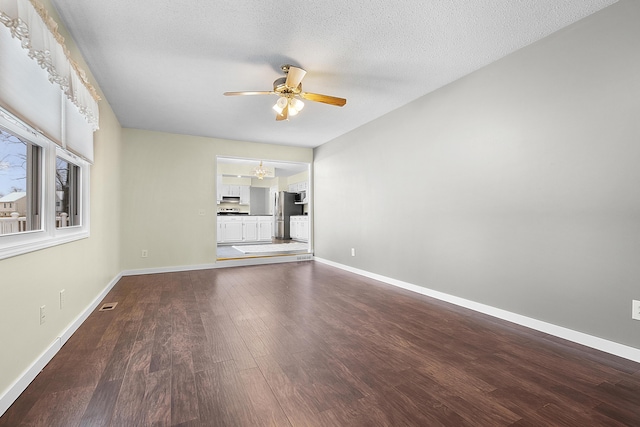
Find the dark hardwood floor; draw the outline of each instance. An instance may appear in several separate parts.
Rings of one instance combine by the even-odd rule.
[[[531,330],[313,262],[306,262],[125,277],[114,288],[103,302],[119,302],[114,311],[94,312],[0,420],[0,426],[336,426],[640,426],[640,365]]]

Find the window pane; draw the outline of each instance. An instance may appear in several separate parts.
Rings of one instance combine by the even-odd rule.
[[[79,206],[79,167],[76,165],[60,157],[56,157],[56,228],[80,225]]]
[[[40,147],[23,140],[10,132],[0,128],[0,235],[12,234],[27,231],[41,229],[40,206],[41,183],[40,174]]]

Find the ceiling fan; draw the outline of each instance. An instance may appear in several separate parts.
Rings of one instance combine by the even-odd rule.
[[[301,99],[318,102],[341,107],[346,104],[346,99],[342,98],[302,91],[302,80],[307,72],[304,69],[287,64],[280,67],[287,77],[278,78],[273,82],[273,91],[253,91],[231,92],[225,92],[224,96],[251,95],[278,95],[279,97],[273,108],[276,112],[276,121],[288,120],[289,116],[295,116],[305,106]]]

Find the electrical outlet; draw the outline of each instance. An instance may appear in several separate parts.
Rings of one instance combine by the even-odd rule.
[[[351,248],[351,256],[354,257],[355,257],[355,248]]]
[[[144,258],[148,257],[148,250],[144,249],[141,252],[141,257]]]
[[[640,320],[640,300],[632,300],[632,319],[639,320]]]
[[[64,308],[65,302],[65,289],[64,289],[60,291],[59,296],[59,306],[61,310]]]
[[[40,308],[40,323],[41,325],[45,323],[45,305],[42,305]]]

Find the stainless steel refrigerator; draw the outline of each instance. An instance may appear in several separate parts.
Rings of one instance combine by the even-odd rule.
[[[281,191],[275,194],[274,203],[274,230],[275,238],[278,239],[286,240],[290,239],[290,216],[295,215],[301,215],[303,212],[303,206],[300,204],[295,204],[295,193]]]

